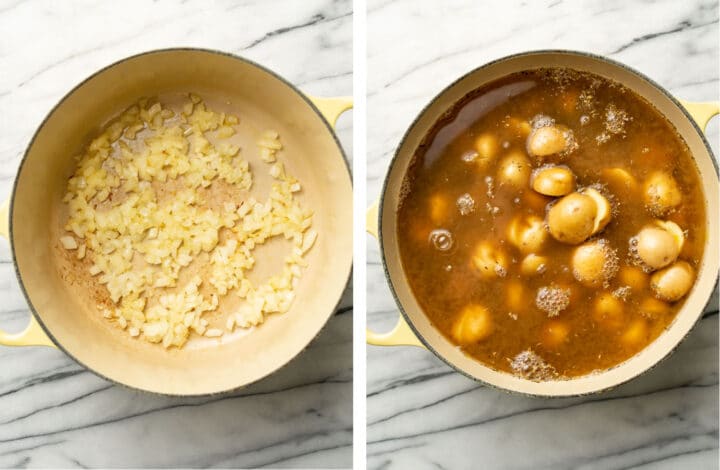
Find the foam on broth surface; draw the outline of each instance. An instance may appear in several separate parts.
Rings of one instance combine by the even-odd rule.
[[[414,295],[434,326],[472,357],[493,368],[540,380],[556,377],[574,377],[615,366],[642,350],[669,326],[685,299],[674,302],[662,301],[650,285],[651,272],[644,272],[633,255],[632,239],[644,227],[659,220],[675,222],[685,234],[679,257],[698,271],[705,239],[705,208],[698,170],[683,140],[668,121],[646,101],[627,88],[596,75],[565,69],[543,69],[510,75],[478,89],[455,106],[437,123],[417,151],[403,183],[403,196],[398,211],[398,239],[403,268]],[[611,222],[586,241],[597,241],[608,254],[599,283],[580,282],[573,273],[573,255],[579,245],[563,243],[537,230],[537,219],[542,220],[542,230],[546,231],[546,210],[560,198],[546,196],[532,190],[527,174],[547,164],[567,166],[575,176],[577,188],[593,188],[611,203]],[[672,176],[683,196],[680,205],[659,215],[647,202],[647,183],[657,171]],[[549,123],[557,127],[568,138],[564,149],[541,158],[528,152],[528,133]],[[520,245],[509,238],[515,219],[534,228]],[[464,311],[486,311],[482,318],[459,323]],[[560,312],[548,312],[548,304],[562,306]],[[525,160],[531,165],[529,171],[522,167]]]

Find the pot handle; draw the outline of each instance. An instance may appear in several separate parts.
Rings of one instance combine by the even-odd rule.
[[[0,330],[0,345],[11,346],[48,346],[55,347],[54,343],[51,341],[38,323],[34,315],[31,313],[28,326],[22,331],[18,333],[8,333]],[[9,240],[9,199],[3,202],[0,206],[0,235]]]
[[[398,320],[395,326],[389,332],[383,333],[378,333],[374,332],[368,328],[366,331],[367,343],[376,346],[416,346],[425,348],[424,344],[418,339],[407,323],[402,315],[398,315]],[[377,200],[367,209],[366,216],[366,231],[371,235],[377,239],[378,237],[378,210],[379,204]]]
[[[713,116],[720,114],[720,101],[700,102],[693,102],[682,100],[678,100],[688,112],[704,133],[709,121]]]
[[[352,97],[338,97],[324,98],[307,95],[311,102],[315,105],[326,120],[334,129],[337,121],[337,120],[342,113],[353,107],[353,101]]]

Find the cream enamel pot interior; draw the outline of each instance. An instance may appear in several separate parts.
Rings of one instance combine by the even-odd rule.
[[[267,69],[239,57],[215,51],[195,49],[167,49],[140,54],[108,66],[81,83],[60,101],[37,130],[22,160],[9,203],[3,207],[1,226],[10,239],[17,277],[33,313],[28,328],[17,334],[0,333],[0,344],[57,346],[87,368],[106,378],[137,389],[173,395],[197,395],[224,392],[257,381],[286,364],[308,345],[331,317],[349,278],[352,261],[352,187],[347,162],[332,129],[338,116],[353,105],[350,98],[308,98],[288,82]],[[59,216],[67,180],[73,169],[73,158],[103,124],[142,97],[170,95],[195,91],[216,111],[232,112],[241,118],[236,139],[254,174],[267,172],[255,143],[262,130],[277,129],[285,149],[279,156],[287,169],[303,183],[302,202],[315,211],[313,226],[320,236],[308,256],[309,267],[305,270],[289,313],[269,316],[266,322],[249,333],[228,335],[222,338],[193,338],[181,349],[168,349],[133,339],[101,317],[81,285],[77,285],[58,260]],[[258,256],[258,265],[265,260],[282,260],[287,254],[287,246],[269,243]],[[270,183],[257,180],[251,193],[266,191]]]
[[[670,353],[688,333],[700,316],[713,290],[718,274],[718,179],[709,147],[701,132],[711,117],[720,111],[720,103],[680,103],[661,87],[643,75],[623,65],[602,57],[571,51],[537,51],[506,57],[475,69],[446,88],[429,103],[408,129],[398,147],[387,174],[379,202],[367,211],[367,231],[379,237],[386,276],[401,313],[398,323],[392,331],[383,334],[367,331],[368,343],[381,346],[410,345],[426,347],[458,371],[472,378],[505,390],[538,396],[570,396],[592,393],[611,388],[632,379],[655,365]],[[403,177],[418,145],[439,117],[470,92],[489,82],[512,73],[541,67],[566,67],[594,73],[622,83],[649,101],[671,121],[690,147],[702,177],[704,194],[707,205],[707,237],[703,262],[695,285],[673,323],[660,337],[635,356],[610,370],[569,380],[534,382],[492,369],[466,355],[434,328],[414,297],[403,273],[396,237],[396,214]]]

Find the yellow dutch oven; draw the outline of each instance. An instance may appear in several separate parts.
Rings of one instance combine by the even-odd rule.
[[[398,322],[390,332],[378,333],[367,330],[368,344],[380,346],[404,345],[425,347],[458,371],[474,379],[502,389],[531,395],[557,397],[587,394],[609,389],[634,378],[651,368],[672,352],[698,320],[712,292],[718,276],[718,250],[720,246],[718,223],[718,179],[710,148],[702,133],[711,117],[720,112],[720,102],[696,103],[680,102],[659,85],[640,73],[624,65],[600,56],[570,51],[536,51],[505,57],[480,67],[460,78],[442,91],[423,109],[404,135],[391,162],[379,202],[367,209],[367,232],[379,238],[384,269],[392,292],[400,311]],[[706,230],[707,236],[703,259],[695,285],[672,324],[649,346],[630,359],[608,370],[572,379],[541,382],[535,382],[489,368],[465,354],[434,328],[414,297],[403,272],[398,248],[396,216],[403,178],[418,146],[437,120],[456,103],[472,91],[503,76],[518,72],[543,67],[566,67],[594,73],[623,84],[653,104],[674,126],[689,146],[702,177],[707,213]]]
[[[0,344],[12,346],[56,346],[83,365],[104,378],[138,389],[172,395],[198,395],[227,391],[257,381],[288,363],[308,345],[331,317],[349,278],[352,260],[352,186],[347,164],[333,128],[339,115],[352,106],[351,98],[310,98],[275,73],[245,59],[216,51],[196,49],[165,49],[129,57],[100,70],[72,90],[55,106],[35,133],[22,160],[9,201],[2,205],[0,225],[2,234],[9,238],[17,277],[33,314],[25,331],[13,335],[0,331]],[[58,256],[59,222],[63,209],[61,199],[74,168],[74,157],[102,125],[140,98],[189,92],[199,93],[214,110],[229,112],[240,116],[237,139],[254,172],[263,167],[259,159],[251,156],[260,131],[271,128],[278,131],[284,144],[283,163],[303,184],[304,203],[314,210],[313,226],[320,236],[307,258],[309,264],[297,289],[294,304],[287,314],[270,316],[265,323],[248,334],[213,339],[207,338],[192,339],[181,349],[168,349],[133,339],[103,319],[91,300],[91,293],[63,265]],[[284,259],[285,247],[271,244],[263,250],[262,258]],[[255,185],[252,193],[268,190]]]

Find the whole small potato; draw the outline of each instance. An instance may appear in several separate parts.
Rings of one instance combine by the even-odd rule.
[[[548,261],[547,257],[531,253],[524,258],[521,263],[521,273],[525,276],[529,277],[538,275],[543,273],[548,265]]]
[[[527,141],[528,153],[535,156],[542,157],[559,153],[565,150],[567,146],[567,141],[564,130],[557,126],[553,125],[536,128],[530,134]]]
[[[654,297],[646,297],[640,304],[639,309],[640,313],[651,318],[655,318],[669,313],[671,312],[671,306],[666,302],[658,299]]]
[[[547,221],[549,230],[552,236],[558,241],[569,244],[578,244],[584,241],[592,234],[595,224],[595,218],[597,214],[597,208],[595,202],[589,196],[575,192],[563,197],[548,210],[547,215]]]
[[[509,117],[505,122],[505,127],[515,133],[516,136],[525,138],[529,135],[532,130],[532,126],[527,120],[523,120],[515,117]]]
[[[440,193],[436,193],[431,195],[428,202],[430,219],[434,225],[442,225],[447,220],[450,213],[450,207],[451,207],[449,199],[446,195]]]
[[[668,302],[674,302],[685,296],[693,286],[695,274],[693,269],[686,261],[678,261],[670,266],[654,273],[651,277],[650,284],[657,297]]]
[[[524,191],[520,201],[521,206],[523,207],[539,213],[544,213],[548,204],[555,200],[551,197],[546,196],[538,193],[534,191]]]
[[[636,237],[637,243],[637,255],[643,263],[653,270],[662,268],[672,263],[679,255],[681,248],[675,236],[662,228],[655,226],[647,226],[642,229]]]
[[[608,292],[601,292],[595,300],[593,315],[594,320],[601,326],[612,330],[616,330],[623,326],[625,321],[624,306],[622,301]]]
[[[631,347],[636,347],[641,345],[648,340],[648,328],[646,320],[638,318],[632,321],[620,338],[625,345]]]
[[[504,157],[499,163],[497,179],[500,185],[505,185],[517,188],[522,188],[527,187],[531,173],[531,164],[528,158],[522,152],[516,151]]]
[[[508,282],[506,288],[506,306],[511,312],[518,313],[523,311],[525,307],[525,289],[522,282],[516,278]]]
[[[618,279],[621,284],[625,286],[629,286],[634,292],[640,292],[648,286],[649,276],[639,268],[630,266],[624,266],[619,270]]]
[[[487,279],[491,279],[499,277],[505,277],[507,272],[508,264],[507,257],[501,248],[493,246],[490,242],[482,241],[476,247],[471,258],[472,264],[480,275]]]
[[[668,172],[658,171],[651,174],[644,183],[644,192],[645,202],[653,214],[658,215],[664,215],[681,204],[682,200],[682,193],[676,181]]]
[[[607,241],[601,239],[587,242],[577,247],[573,253],[572,262],[572,270],[574,278],[586,286],[596,287],[612,279],[617,272],[618,262],[616,251],[612,249]]]
[[[638,190],[638,183],[634,176],[627,170],[623,168],[615,167],[617,168],[606,168],[601,171],[601,177],[609,186],[614,193],[621,194],[633,193]]]
[[[468,344],[478,342],[488,337],[493,331],[493,322],[489,311],[483,306],[476,304],[470,304],[463,308],[458,317],[455,321],[452,328],[452,336],[459,344]]]
[[[574,191],[576,178],[570,169],[565,166],[546,166],[538,169],[533,172],[531,183],[532,188],[538,193],[549,196],[564,196]]]
[[[560,320],[551,320],[543,327],[542,334],[542,344],[547,347],[554,348],[566,342],[568,338],[570,329],[566,323]]]
[[[474,140],[474,147],[478,154],[477,159],[478,164],[483,168],[487,168],[496,158],[500,147],[497,138],[491,134],[487,133],[482,133]]]
[[[508,227],[508,239],[514,245],[523,253],[530,253],[539,251],[542,247],[547,239],[547,232],[544,225],[544,221],[538,216],[531,215],[526,217],[519,216],[514,218]]]

